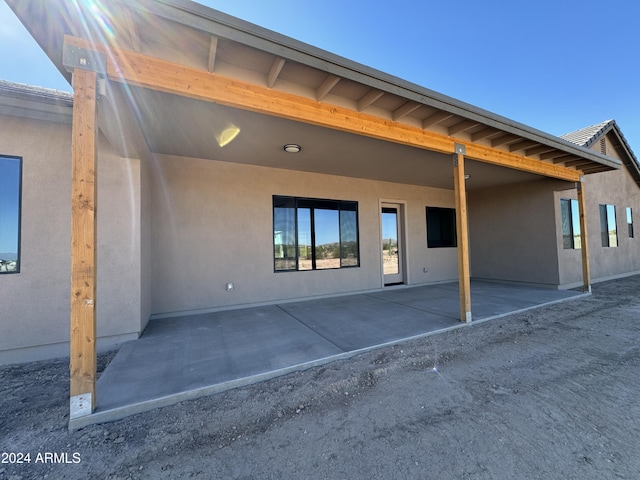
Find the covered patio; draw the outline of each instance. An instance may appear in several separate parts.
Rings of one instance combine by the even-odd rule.
[[[578,293],[471,282],[470,237],[484,239],[491,248],[485,263],[516,265],[512,277],[487,277],[550,285],[556,283],[556,226],[551,194],[522,216],[517,203],[525,184],[549,192],[577,187],[582,248],[577,257],[582,263],[583,291],[591,290],[583,176],[619,168],[619,162],[521,124],[185,0],[113,1],[92,9],[90,3],[31,0],[7,2],[74,88],[71,152],[70,424],[94,423],[350,355],[374,347],[574,296]],[[326,201],[356,204],[357,258],[347,267],[305,273],[298,263],[286,274],[276,268],[275,222],[276,198],[315,200],[312,208],[322,213]],[[515,191],[501,202],[514,205],[510,229],[497,238],[485,239],[497,229],[480,222],[485,229],[471,236],[467,191],[493,197],[494,189],[508,187]],[[139,334],[154,315],[141,339],[123,348],[96,386],[96,346],[101,327],[112,335]],[[396,209],[399,279],[388,283],[382,264],[385,248],[380,218],[390,206]],[[425,211],[427,207],[447,208],[447,230],[455,233],[445,245],[429,247]],[[97,213],[99,175],[114,174],[110,185],[128,188]],[[525,276],[537,263],[550,264],[544,279]],[[125,200],[129,208],[125,216],[109,208]],[[406,287],[382,292],[382,286],[398,282]],[[455,279],[460,281],[432,287],[412,287]],[[326,240],[342,249],[351,239]],[[202,310],[219,313],[177,317]],[[309,239],[322,243],[313,226]],[[114,172],[120,163],[126,173],[119,178]],[[370,293],[336,297],[346,291]],[[249,310],[230,310],[243,305],[255,305]],[[505,242],[514,255],[504,256]]]
[[[141,338],[124,345],[100,377],[97,386],[101,393],[93,415],[70,419],[70,428],[79,428],[91,424],[112,421],[134,414],[246,385],[349,357],[370,350],[424,336],[443,332],[549,304],[581,298],[587,294],[572,290],[556,290],[536,287],[472,280],[471,291],[475,321],[471,324],[459,322],[459,287],[456,282],[429,286],[388,288],[381,291],[154,320],[150,322]]]

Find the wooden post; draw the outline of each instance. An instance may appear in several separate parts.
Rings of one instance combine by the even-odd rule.
[[[588,241],[588,239],[586,205],[584,186],[584,177],[581,177],[579,182],[576,183],[578,195],[578,200],[580,221],[581,243],[582,264],[583,276],[583,291],[591,293],[590,272]]]
[[[456,143],[454,157],[454,186],[456,213],[458,260],[458,272],[460,296],[460,318],[462,322],[472,322],[470,283],[469,249],[467,207],[464,162],[465,146]]]
[[[72,141],[71,268],[70,343],[70,419],[92,414],[96,403],[96,220],[97,168],[96,154],[97,132],[96,122],[97,106],[97,73],[76,68],[73,73],[74,102],[73,106]]]

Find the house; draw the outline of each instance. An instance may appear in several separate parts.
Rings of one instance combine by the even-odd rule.
[[[562,139],[185,0],[141,0],[104,3],[100,9],[89,9],[88,4],[50,0],[6,0],[74,90],[74,96],[14,84],[0,83],[0,165],[12,165],[21,190],[14,271],[0,273],[3,310],[0,361],[7,363],[71,353],[71,410],[86,411],[86,402],[95,402],[95,351],[139,336],[150,319],[292,300],[378,290],[397,284],[412,285],[460,281],[460,320],[473,321],[469,277],[589,290],[592,281],[640,272],[640,245],[633,231],[634,212],[640,212],[639,165],[615,122]]]

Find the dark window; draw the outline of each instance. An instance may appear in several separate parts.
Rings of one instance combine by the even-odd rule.
[[[563,249],[581,249],[581,235],[578,202],[574,199],[561,199],[561,213],[562,223],[563,245]]]
[[[359,266],[358,221],[358,204],[353,201],[346,201],[273,196],[274,244],[274,271],[285,271],[332,269]]]
[[[457,246],[455,209],[435,207],[426,207],[427,231],[427,243],[429,248],[452,247]]]
[[[20,239],[21,205],[21,181],[22,159],[17,157],[0,156],[0,274],[9,273],[16,273],[20,271]]]
[[[602,247],[616,247],[618,246],[616,217],[615,206],[611,205],[599,205],[600,215]]]
[[[634,238],[633,220],[632,209],[633,208],[627,207],[626,210],[627,223],[628,227],[628,232],[629,238]]]

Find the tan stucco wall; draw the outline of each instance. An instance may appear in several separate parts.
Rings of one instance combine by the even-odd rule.
[[[556,286],[558,282],[558,261],[556,253],[555,221],[553,199],[553,191],[558,182],[542,179],[542,180],[487,189],[470,191],[468,195],[469,214],[470,262],[472,277],[476,278],[531,283],[552,286]]]
[[[0,364],[69,355],[70,263],[71,134],[70,125],[0,115],[0,154],[20,156],[23,160],[21,234],[21,273],[0,275],[0,303],[3,307],[0,317]],[[124,339],[136,338],[140,330],[140,235],[139,231],[140,183],[139,162],[114,156],[104,141],[100,144],[98,195],[98,289],[97,298],[98,348],[105,349]]]
[[[408,283],[417,284],[457,279],[457,249],[426,249],[426,205],[454,207],[453,191],[439,189],[204,160],[177,158],[158,158],[152,162],[153,184],[152,188],[153,314],[193,311],[375,289],[382,288],[379,209],[381,200],[406,201],[408,266]],[[282,195],[359,201],[360,268],[334,270],[274,273],[273,264],[272,195]],[[227,282],[234,282],[234,290],[228,293],[225,289]]]
[[[585,192],[587,207],[589,251],[592,281],[597,281],[628,274],[640,272],[640,189],[624,166],[619,170],[585,176]],[[577,191],[573,189],[556,193],[555,200],[556,223],[560,284],[569,288],[582,283],[581,250],[563,249],[562,240],[560,198],[577,198]],[[607,204],[616,206],[616,215],[618,239],[618,247],[603,247],[601,242],[599,204]],[[629,238],[626,217],[626,207],[632,207],[635,233],[635,238]],[[611,144],[607,140],[607,154],[612,157],[619,158]],[[593,149],[599,151],[601,145],[597,142]]]

